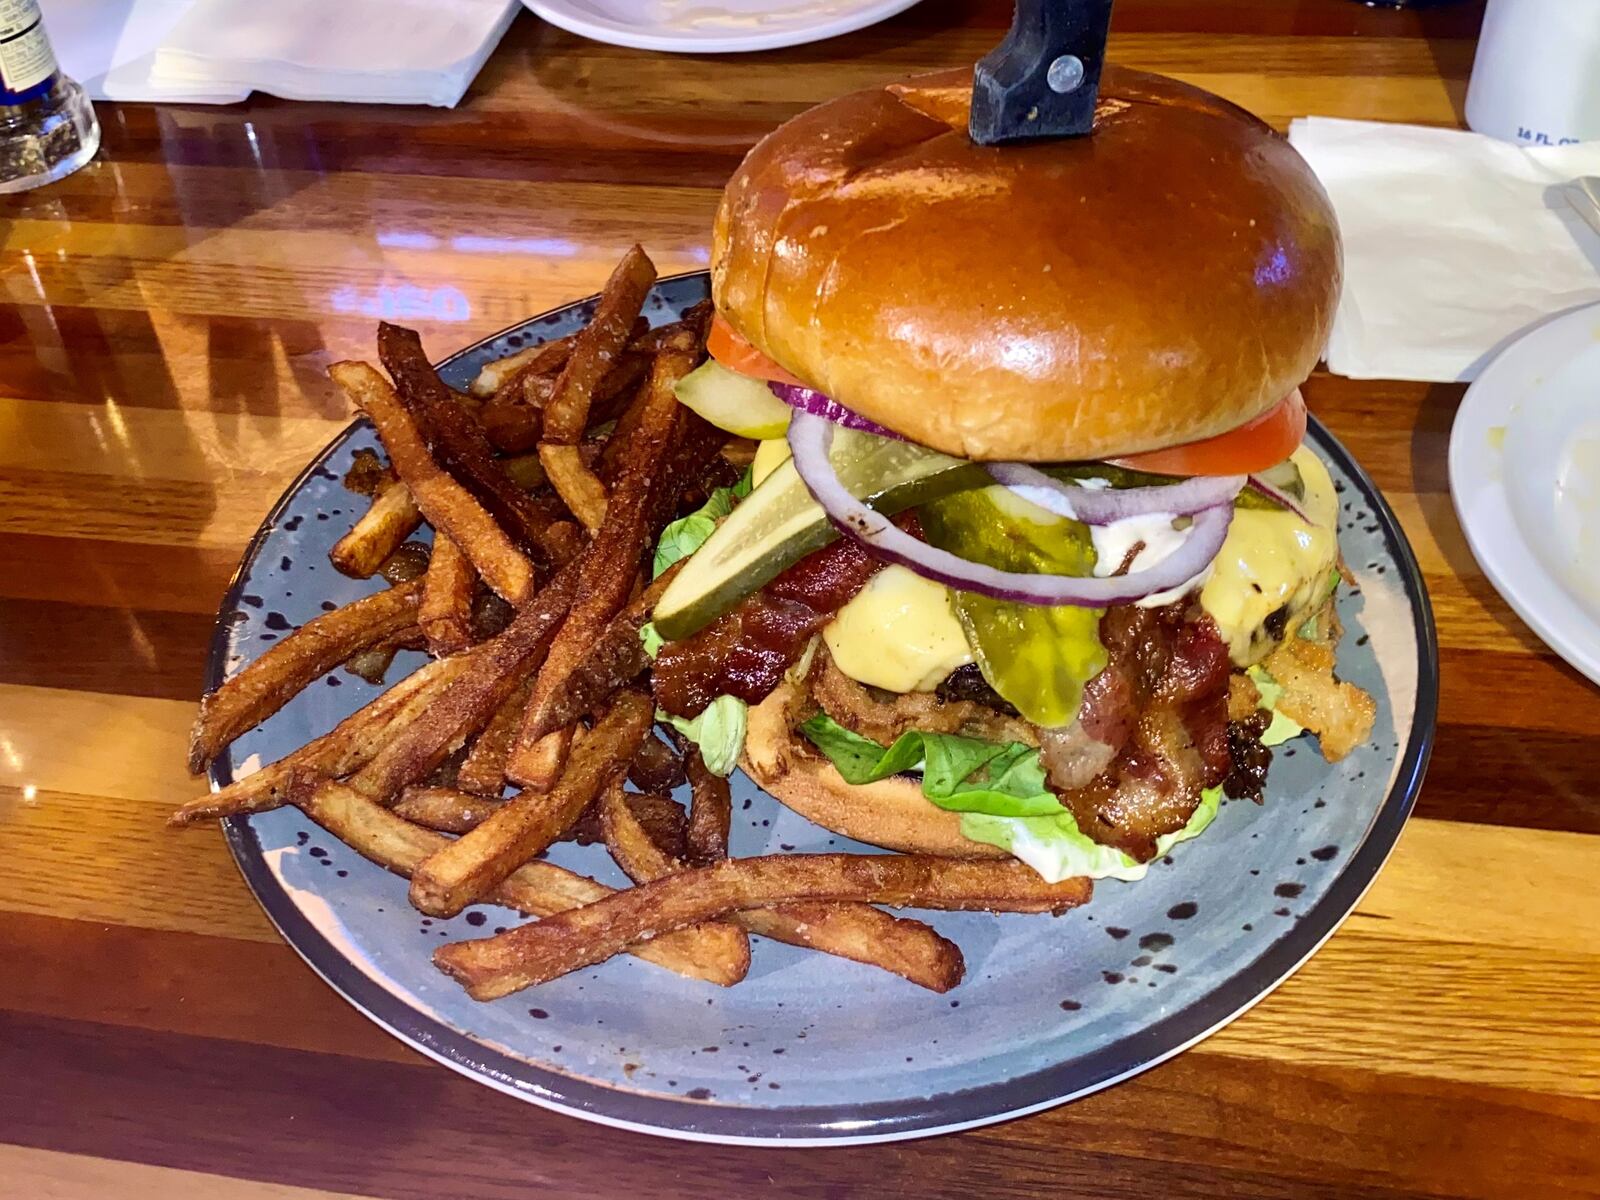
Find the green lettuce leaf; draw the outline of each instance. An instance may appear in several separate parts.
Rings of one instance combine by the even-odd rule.
[[[1298,636],[1310,640],[1314,640],[1318,637],[1319,623],[1319,616],[1313,615],[1302,623],[1298,631]],[[1325,593],[1323,597],[1324,603],[1334,595],[1341,579],[1338,568],[1334,567],[1330,569],[1329,575],[1325,581]]]
[[[1255,684],[1260,695],[1260,706],[1272,713],[1272,721],[1259,739],[1264,746],[1273,747],[1288,741],[1304,732],[1305,728],[1286,715],[1275,709],[1283,690],[1282,686],[1259,664],[1247,668],[1247,675]]]
[[[999,744],[965,737],[910,731],[888,748],[847,729],[822,713],[799,726],[801,733],[829,758],[848,783],[863,784],[922,767],[922,793],[937,806],[962,813],[961,831],[968,839],[1004,848],[1052,882],[1075,876],[1138,880],[1148,868],[1116,848],[1099,845],[1084,834],[1048,787],[1038,751],[1021,743]],[[1157,857],[1203,831],[1217,815],[1221,787],[1204,790],[1195,813],[1182,830],[1157,838]]]
[[[1293,739],[1305,732],[1304,727],[1281,712],[1272,709],[1272,719],[1267,728],[1262,734],[1260,740],[1265,747],[1275,747]]]
[[[920,735],[908,735],[899,739],[889,748],[857,734],[833,721],[824,714],[818,714],[799,727],[811,742],[829,758],[847,782],[857,786],[916,768],[922,760]]]
[[[726,694],[718,696],[697,717],[686,719],[658,710],[655,718],[672,726],[699,747],[706,768],[725,778],[737,764],[746,738],[748,706],[740,699]],[[658,542],[653,563],[653,576],[657,577],[681,559],[695,552],[713,534],[719,521],[731,512],[737,501],[751,494],[753,476],[748,468],[734,486],[715,489],[700,509],[667,525]],[[638,632],[648,658],[654,660],[665,642],[652,622],[645,623]]]
[[[1149,868],[1121,850],[1097,843],[1080,831],[1072,814],[1064,812],[1052,816],[1003,817],[980,813],[965,813],[961,820],[961,833],[967,838],[1004,849],[1027,864],[1050,883],[1072,877],[1111,878],[1132,882],[1143,878]],[[1156,858],[1166,854],[1173,846],[1198,836],[1215,819],[1223,790],[1219,787],[1203,790],[1197,809],[1183,829],[1157,838]]]
[[[733,696],[724,694],[716,698],[697,716],[691,719],[674,716],[657,709],[656,719],[667,723],[697,745],[707,769],[719,776],[726,777],[737,764],[746,736],[748,707],[743,701]]]
[[[714,532],[719,521],[730,514],[737,501],[749,495],[752,488],[752,474],[748,468],[735,485],[715,489],[698,510],[668,524],[659,538],[653,561],[653,577],[658,577],[676,562],[694,553]]]
[[[653,661],[664,643],[663,639],[652,622],[647,622],[639,629],[639,636],[648,657]]]
[[[716,529],[717,521],[731,513],[735,497],[732,488],[717,488],[698,510],[670,523],[663,529],[656,548],[653,564],[653,576],[659,576],[676,562],[689,556],[707,540]]]
[[[821,713],[799,726],[802,733],[831,760],[847,782],[860,785],[921,767],[923,793],[932,803],[946,810],[1008,816],[1031,816],[1064,811],[1055,795],[1048,790],[1037,750],[1019,743],[999,744],[959,736],[909,731],[886,748],[845,728]]]

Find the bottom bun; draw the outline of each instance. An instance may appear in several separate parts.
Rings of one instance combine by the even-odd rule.
[[[919,782],[901,775],[864,785],[848,784],[834,766],[791,729],[790,715],[802,694],[787,680],[759,705],[750,710],[742,767],[759,786],[806,819],[843,836],[893,850],[961,858],[1009,858],[1002,849],[967,839],[960,834],[960,814],[938,808],[923,796]]]

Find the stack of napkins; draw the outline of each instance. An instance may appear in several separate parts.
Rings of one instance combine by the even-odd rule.
[[[1600,142],[1527,149],[1471,132],[1313,117],[1292,123],[1289,140],[1308,161],[1331,197],[1344,238],[1345,287],[1326,354],[1329,370],[1352,377],[1434,381],[1469,381],[1496,352],[1544,317],[1600,299],[1600,237],[1564,199],[1571,180],[1600,173]]]
[[[237,102],[256,90],[291,99],[454,106],[508,28],[518,6],[514,0],[222,0],[52,0],[47,26],[61,66],[97,99],[221,103]]]

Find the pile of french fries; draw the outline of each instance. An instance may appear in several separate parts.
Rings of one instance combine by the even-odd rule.
[[[754,448],[715,429],[677,402],[673,386],[701,360],[711,309],[701,304],[675,323],[650,329],[639,315],[657,272],[637,246],[615,268],[585,329],[486,365],[465,396],[440,381],[414,332],[383,323],[377,338],[382,372],[363,362],[336,363],[329,375],[374,426],[390,461],[361,460],[346,483],[372,496],[370,508],[330,552],[334,567],[353,577],[382,575],[391,586],[302,625],[203,699],[190,746],[190,770],[203,772],[223,748],[339,664],[379,677],[398,648],[424,648],[432,658],[333,729],[278,761],[178,809],[173,825],[294,806],[369,860],[410,880],[410,901],[429,916],[452,917],[474,903],[499,903],[540,919],[492,937],[439,946],[434,961],[478,999],[492,999],[626,952],[678,973],[726,986],[745,977],[751,933],[879,967],[936,992],[954,987],[964,971],[960,949],[922,922],[892,916],[871,905],[1059,913],[1088,899],[1087,881],[1048,885],[1022,864],[899,855],[816,854],[729,859],[729,784],[708,770],[692,745],[657,737],[639,632],[672,573],[650,582],[648,561],[663,526],[736,476]],[[603,842],[634,886],[620,892],[539,858],[561,838]],[[431,555],[407,539],[426,521],[434,531]],[[688,782],[688,813],[667,793]]]

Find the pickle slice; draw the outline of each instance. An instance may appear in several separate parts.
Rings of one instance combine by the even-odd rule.
[[[823,508],[812,498],[791,461],[783,462],[729,515],[702,547],[689,559],[658,602],[653,618],[657,630],[667,641],[685,638],[715,619],[804,556],[838,537]],[[989,476],[974,464],[908,443],[846,428],[835,432],[830,460],[847,489],[878,511],[889,515],[954,491],[982,486]]]
[[[1298,503],[1304,503],[1306,496],[1305,482],[1299,467],[1293,460],[1289,459],[1265,471],[1257,473],[1261,480],[1289,496]],[[1236,506],[1241,508],[1283,511],[1283,507],[1275,500],[1247,487],[1235,501]]]
[[[793,411],[774,395],[764,382],[735,373],[708,358],[703,364],[679,380],[674,389],[678,400],[711,424],[738,436],[760,439],[782,437]]]
[[[1071,482],[1096,478],[1107,480],[1113,488],[1130,488],[1163,486],[1182,482],[1182,477],[1154,474],[1116,466],[1106,463],[1089,462],[1039,466],[1044,473],[1064,482]],[[1298,502],[1304,500],[1305,488],[1298,466],[1290,459],[1260,474],[1261,479],[1282,491]],[[1254,510],[1284,511],[1283,506],[1268,496],[1247,487],[1234,499],[1235,507]]]
[[[1080,708],[1084,685],[1104,668],[1107,658],[1097,633],[1102,610],[1070,606],[1041,606],[994,599],[974,592],[952,592],[954,606],[984,677],[1025,718],[1045,728],[1070,724]],[[1008,571],[1091,576],[1097,557],[1086,525],[1052,515],[997,486],[947,495],[924,503],[918,511],[928,543],[966,558]]]

